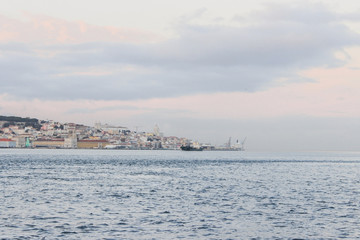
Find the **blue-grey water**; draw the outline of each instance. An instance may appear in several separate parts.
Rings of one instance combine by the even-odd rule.
[[[352,239],[360,238],[360,152],[263,153],[241,152],[201,152],[155,151],[91,150],[68,150],[0,149],[0,239],[337,239],[341,238]]]

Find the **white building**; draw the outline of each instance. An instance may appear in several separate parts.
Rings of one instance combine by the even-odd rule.
[[[114,126],[107,124],[102,125],[100,122],[96,122],[94,126],[96,129],[100,130],[113,134],[117,134],[121,133],[122,130],[127,130],[127,127],[115,126]]]
[[[16,147],[19,148],[25,148],[26,144],[26,140],[25,137],[17,137],[15,138],[16,142]]]
[[[15,148],[16,146],[16,141],[14,141],[10,139],[2,138],[4,139],[0,139],[0,148]]]
[[[158,125],[156,124],[154,128],[154,135],[157,136],[163,137],[164,134],[160,132],[160,129]]]
[[[70,148],[72,149],[77,148],[77,138],[75,137],[67,137],[69,138],[65,138],[64,141],[64,148]]]

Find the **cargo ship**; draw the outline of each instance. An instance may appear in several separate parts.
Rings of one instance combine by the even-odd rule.
[[[203,151],[203,148],[202,147],[198,148],[193,147],[189,145],[185,145],[187,146],[182,146],[181,147],[180,146],[181,150],[186,151]]]

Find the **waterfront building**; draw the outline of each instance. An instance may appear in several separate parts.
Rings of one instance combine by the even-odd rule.
[[[111,145],[109,144],[111,143],[106,140],[86,140],[82,139],[84,140],[78,140],[77,143],[77,148],[96,149],[101,149],[107,146],[107,145]]]
[[[73,136],[69,137],[68,137],[64,139],[64,148],[70,148],[72,149],[77,148],[77,138]]]
[[[10,140],[12,139],[1,138],[0,141],[0,148],[15,148],[16,146],[16,141]]]
[[[64,148],[64,139],[38,139],[34,141],[33,140],[32,146],[35,148]]]
[[[16,143],[16,147],[19,148],[25,148],[26,146],[26,138],[24,137],[16,137],[15,139]]]

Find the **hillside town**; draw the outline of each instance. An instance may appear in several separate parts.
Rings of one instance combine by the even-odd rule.
[[[74,123],[62,123],[51,120],[40,120],[33,118],[27,118],[0,116],[0,148],[38,148],[97,149],[116,149],[139,150],[179,150],[183,146],[190,146],[197,149],[212,150],[243,150],[238,141],[235,145],[231,145],[231,139],[222,147],[215,147],[210,144],[202,144],[196,141],[182,137],[170,136],[165,136],[156,124],[152,132],[142,132],[135,130],[130,130],[126,127],[120,126],[115,126],[107,124],[95,123],[93,127]]]
[[[149,150],[153,149],[178,150],[181,146],[186,144],[199,145],[199,143],[190,140],[186,138],[182,138],[174,136],[165,136],[160,131],[159,127],[155,125],[153,132],[145,132],[131,131],[126,127],[97,123],[92,127],[74,123],[62,123],[51,120],[40,120],[32,118],[8,117],[0,116],[0,147],[5,148],[74,148],[87,149],[91,148],[98,149],[126,149]]]

